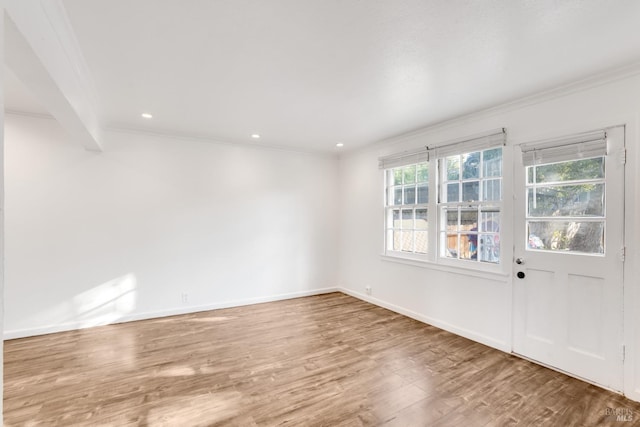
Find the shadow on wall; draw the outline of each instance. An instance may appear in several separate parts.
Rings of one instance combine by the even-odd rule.
[[[72,301],[73,309],[75,314],[73,318],[68,319],[69,322],[76,323],[79,328],[83,328],[111,324],[122,318],[126,315],[133,312],[136,307],[136,292],[137,282],[135,274],[130,273],[115,279],[111,280],[75,296]]]

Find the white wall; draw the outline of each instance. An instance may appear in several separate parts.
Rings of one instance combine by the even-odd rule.
[[[383,180],[376,161],[379,156],[431,144],[435,144],[501,127],[507,127],[510,153],[514,144],[622,124],[627,124],[628,160],[626,170],[626,240],[628,255],[625,265],[625,337],[628,361],[625,365],[625,393],[640,401],[640,286],[640,249],[637,243],[640,239],[640,200],[637,196],[639,177],[640,151],[638,147],[638,125],[640,114],[640,77],[635,69],[580,83],[573,87],[547,93],[505,106],[474,114],[341,156],[339,169],[341,188],[341,226],[339,272],[340,286],[349,293],[509,352],[512,348],[511,315],[512,311],[511,276],[485,275],[475,277],[462,270],[422,267],[391,262],[381,258],[383,246]],[[511,170],[505,173],[505,230],[512,229]],[[503,249],[511,260],[512,247],[502,239]],[[365,286],[372,286],[372,296],[365,295]],[[508,260],[504,273],[511,274],[511,264]]]
[[[5,337],[10,338],[114,322],[318,293],[336,286],[337,243],[336,198],[337,161],[335,157],[120,132],[107,132],[104,153],[88,152],[72,141],[54,120],[8,115],[6,122],[6,298]]]

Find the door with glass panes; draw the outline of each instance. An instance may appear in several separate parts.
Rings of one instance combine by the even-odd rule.
[[[539,143],[525,144],[516,149],[516,176],[514,276],[514,352],[547,365],[612,389],[623,390],[623,330],[624,192],[624,126]]]

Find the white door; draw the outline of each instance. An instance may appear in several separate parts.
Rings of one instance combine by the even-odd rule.
[[[541,143],[525,144],[516,149],[516,182],[514,254],[514,352],[547,365],[615,390],[623,390],[623,282],[624,238],[624,126]]]

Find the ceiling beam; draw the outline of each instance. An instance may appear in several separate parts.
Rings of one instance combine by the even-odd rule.
[[[101,151],[101,129],[97,107],[97,96],[87,67],[63,6],[59,0],[5,0],[5,63],[35,96],[56,120],[78,141],[88,150]]]

